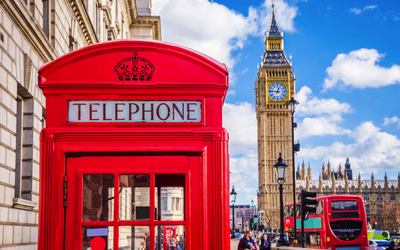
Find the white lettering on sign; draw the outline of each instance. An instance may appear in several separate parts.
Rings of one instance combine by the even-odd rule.
[[[202,112],[201,101],[69,101],[68,106],[68,122],[187,122],[202,122]]]

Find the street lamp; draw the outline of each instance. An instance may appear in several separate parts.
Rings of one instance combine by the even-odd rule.
[[[300,144],[294,144],[294,128],[298,126],[296,125],[298,124],[294,123],[294,118],[295,106],[299,104],[299,102],[292,97],[292,98],[285,104],[289,106],[291,113],[292,133],[292,144],[293,148],[292,153],[292,165],[293,171],[292,169],[293,187],[293,222],[294,236],[294,240],[297,240],[297,230],[296,221],[297,217],[296,210],[296,192],[295,194],[296,186],[296,182],[295,161],[295,152],[301,151],[300,150]]]
[[[280,236],[278,242],[278,246],[289,246],[287,239],[285,238],[284,229],[283,207],[283,186],[282,186],[285,181],[285,172],[287,167],[288,167],[286,163],[283,160],[280,152],[279,156],[278,161],[274,166],[274,167],[276,171],[277,179],[278,184],[279,182],[280,200]]]
[[[232,235],[231,237],[232,239],[235,238],[235,227],[234,229],[235,222],[235,218],[234,205],[236,202],[236,198],[237,194],[235,190],[234,191],[234,187],[233,185],[232,191],[230,193],[231,202],[233,211],[232,212],[233,217],[232,228]]]
[[[251,216],[255,215],[254,214],[253,208],[254,204],[254,201],[252,197],[251,204]]]
[[[254,218],[254,213],[253,209],[254,201],[252,197],[251,204],[251,218]]]

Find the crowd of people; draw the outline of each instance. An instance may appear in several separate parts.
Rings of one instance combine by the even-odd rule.
[[[260,239],[257,234],[253,234],[251,231],[246,231],[244,235],[239,241],[237,250],[247,250],[245,249],[254,250],[272,250],[271,247],[271,243],[268,238],[266,234],[261,235]]]

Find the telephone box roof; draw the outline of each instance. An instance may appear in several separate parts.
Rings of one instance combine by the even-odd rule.
[[[208,56],[189,48],[170,43],[150,40],[124,39],[87,46],[67,54],[57,59],[42,66],[39,70],[39,86],[43,88],[60,84],[65,85],[76,84],[80,81],[84,86],[88,80],[95,80],[97,84],[108,84],[116,80],[117,69],[117,65],[128,58],[131,58],[137,62],[144,64],[143,67],[148,67],[155,69],[151,80],[146,83],[158,83],[167,81],[186,82],[188,79],[193,80],[192,72],[198,72],[198,82],[204,82],[217,80],[222,80],[226,82],[228,71],[226,65]],[[163,69],[157,68],[157,62],[161,65],[163,65]],[[185,69],[182,66],[182,61],[186,61]],[[88,71],[88,65],[92,65],[92,69]],[[176,63],[178,57],[180,62]],[[168,61],[167,66],[164,61]]]

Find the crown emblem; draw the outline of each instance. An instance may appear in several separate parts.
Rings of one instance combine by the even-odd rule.
[[[136,52],[133,53],[133,57],[129,57],[122,60],[115,66],[115,70],[117,74],[120,81],[150,81],[152,77],[153,73],[155,69],[154,65],[148,60],[142,57],[138,57]]]

